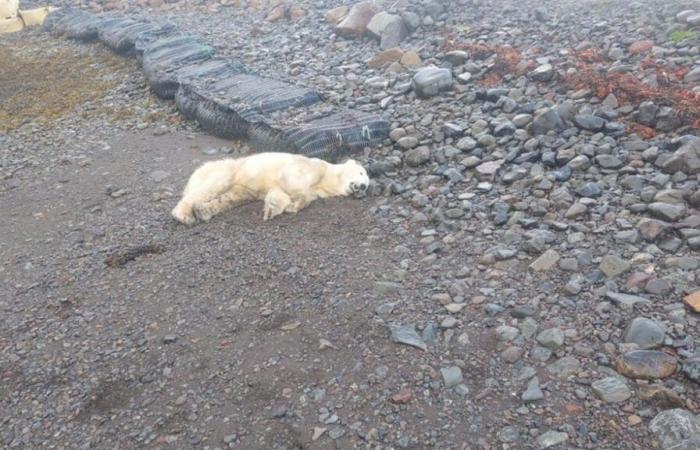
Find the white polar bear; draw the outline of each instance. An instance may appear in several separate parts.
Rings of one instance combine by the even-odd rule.
[[[365,193],[369,184],[369,178],[365,169],[357,161],[349,160],[342,164],[332,164],[322,160],[288,153],[274,153],[270,152],[251,155],[246,157],[207,162],[198,168],[191,176],[184,190],[182,198],[172,212],[174,218],[183,224],[193,224],[198,219],[206,221],[234,204],[252,200],[264,200],[263,220],[268,220],[285,212],[296,213],[317,198],[352,195],[359,196]]]

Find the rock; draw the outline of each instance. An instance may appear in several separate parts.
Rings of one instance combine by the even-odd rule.
[[[557,328],[550,328],[539,333],[537,337],[537,342],[546,347],[554,349],[561,347],[564,343],[565,338],[564,334],[561,329]]]
[[[620,159],[614,156],[610,155],[597,155],[595,158],[595,162],[600,166],[605,169],[617,169],[621,168],[624,164]]]
[[[663,450],[691,450],[700,448],[700,418],[689,411],[684,409],[670,409],[659,413],[650,422],[649,427],[659,440]]]
[[[550,81],[553,79],[555,72],[553,66],[550,64],[543,64],[539,66],[529,74],[529,77],[535,81],[545,82]]]
[[[279,4],[270,11],[267,16],[265,20],[269,22],[274,22],[279,20],[285,17],[286,11],[286,4]]]
[[[498,171],[505,161],[506,160],[501,159],[494,161],[489,161],[481,164],[476,167],[476,170],[479,176],[479,179],[484,180],[493,181]]]
[[[630,378],[637,379],[661,379],[666,378],[674,374],[677,368],[677,362],[675,358],[663,352],[650,350],[638,350],[625,353],[615,360],[615,369],[621,374]]]
[[[675,408],[683,406],[684,402],[676,392],[662,385],[648,385],[639,385],[639,398],[643,401],[648,402],[662,409]]]
[[[566,356],[561,358],[548,366],[546,369],[548,373],[559,378],[566,378],[576,373],[580,370],[580,362],[573,356]]]
[[[535,117],[531,125],[531,131],[533,135],[545,134],[551,131],[562,131],[567,127],[559,114],[557,110],[552,108],[541,113]]]
[[[396,145],[397,145],[403,149],[409,149],[413,148],[417,146],[419,142],[417,138],[413,136],[405,136],[397,140]]]
[[[390,335],[390,339],[394,342],[404,344],[418,348],[425,351],[428,349],[426,344],[416,331],[413,325],[389,325]]]
[[[654,46],[654,42],[650,40],[641,40],[635,42],[630,45],[628,49],[629,53],[634,54],[638,54],[645,53],[651,50]]]
[[[408,31],[401,16],[392,14],[382,11],[373,16],[367,26],[367,31],[372,35],[380,40],[380,48],[385,49],[391,48],[397,46],[408,35]]]
[[[619,275],[628,271],[631,267],[630,263],[614,255],[607,255],[602,258],[600,263],[599,268],[608,278],[613,278]]]
[[[366,1],[366,2],[357,3],[351,7],[346,17],[336,25],[335,32],[343,36],[350,37],[362,36],[367,30],[367,26],[371,20],[379,11],[379,7],[373,2]]]
[[[453,66],[459,66],[463,64],[468,60],[469,56],[467,52],[459,50],[454,50],[452,51],[446,52],[443,58]]]
[[[368,68],[372,69],[376,69],[383,68],[388,66],[394,62],[400,61],[404,54],[404,52],[399,47],[395,47],[382,51],[373,57],[367,64]]]
[[[551,430],[542,434],[537,438],[537,442],[540,449],[546,449],[566,442],[569,438],[568,434],[564,432],[560,432]]]
[[[662,220],[670,222],[675,222],[681,219],[685,214],[686,210],[684,205],[671,204],[659,202],[654,202],[647,206],[648,211],[655,217]]]
[[[529,383],[527,388],[521,396],[521,400],[525,403],[529,403],[537,401],[544,399],[544,395],[539,385],[539,381],[537,377],[534,377]]]
[[[692,138],[674,152],[672,156],[664,161],[661,167],[665,171],[671,173],[682,172],[688,175],[692,175],[700,173],[700,138]]]
[[[659,110],[658,106],[652,102],[647,101],[641,103],[636,114],[636,118],[637,122],[647,126],[654,127],[656,122],[656,116]]]
[[[422,61],[420,57],[417,52],[413,51],[406,51],[400,60],[401,64],[406,67],[417,67],[421,65]]]
[[[693,69],[687,73],[684,77],[684,81],[687,83],[695,83],[699,81],[700,81],[700,66],[698,66]]]
[[[431,153],[428,147],[424,146],[422,146],[409,150],[405,153],[404,160],[406,164],[410,167],[417,167],[426,163],[431,159]]]
[[[452,74],[449,69],[444,69],[433,66],[429,66],[419,70],[414,76],[412,82],[413,88],[418,96],[422,97],[426,97],[438,95],[442,91],[450,89],[453,83]]]
[[[456,366],[451,366],[453,367],[442,368],[441,372],[445,386],[448,389],[456,386],[463,381],[463,377],[462,372],[460,368]]]
[[[700,313],[700,290],[699,290],[684,297],[684,301],[687,306],[696,313]]]
[[[603,193],[597,183],[593,182],[582,183],[576,190],[576,192],[580,197],[592,198],[600,196]]]
[[[392,403],[399,404],[404,404],[409,403],[412,398],[412,394],[411,390],[407,389],[402,389],[397,393],[391,396],[391,399]]]
[[[690,358],[682,362],[682,367],[681,372],[690,379],[697,383],[700,383],[700,356],[695,356],[697,357]]]
[[[608,403],[615,403],[625,401],[630,398],[632,394],[626,383],[618,377],[612,376],[614,377],[609,377],[593,382],[591,386],[594,393],[596,395],[602,400]]]
[[[154,181],[154,182],[159,183],[163,181],[171,175],[167,172],[162,170],[155,170],[149,174],[149,178]]]
[[[336,24],[339,22],[348,14],[349,8],[347,5],[341,5],[326,12],[325,17],[324,15],[326,21],[332,24]]]
[[[638,345],[640,349],[652,349],[660,346],[664,342],[665,336],[665,330],[663,326],[657,322],[653,320],[641,317],[637,317],[631,322],[624,334],[624,341],[627,343],[634,343]]]
[[[614,292],[609,291],[604,295],[608,298],[620,306],[628,308],[632,308],[638,304],[642,305],[651,303],[650,300],[643,297],[634,295]]]
[[[503,325],[496,328],[496,335],[499,340],[504,341],[511,341],[515,339],[519,334],[519,330],[511,326]]]
[[[549,249],[529,265],[530,269],[536,272],[541,272],[550,270],[556,265],[560,258],[560,256],[554,249]]]
[[[589,114],[579,114],[574,117],[574,123],[578,128],[591,131],[599,131],[603,129],[606,123],[605,119]]]

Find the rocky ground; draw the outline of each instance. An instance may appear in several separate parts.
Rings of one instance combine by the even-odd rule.
[[[169,20],[262,74],[319,88],[330,102],[382,114],[392,122],[391,140],[360,157],[374,175],[371,195],[363,200],[340,199],[318,202],[301,213],[263,224],[261,205],[251,204],[192,229],[175,225],[168,214],[193,167],[205,160],[248,152],[245,144],[216,140],[179,118],[173,104],[152,98],[134,61],[115,57],[98,45],[73,43],[32,30],[2,38],[0,55],[12,54],[14,65],[0,65],[0,202],[0,312],[0,442],[3,448],[58,448],[423,449],[700,449],[700,254],[700,144],[696,136],[700,117],[700,19],[690,1],[401,1],[358,7],[391,13],[361,37],[337,0],[283,4],[222,2],[89,2],[82,6]],[[33,98],[51,98],[51,109],[36,109]]]

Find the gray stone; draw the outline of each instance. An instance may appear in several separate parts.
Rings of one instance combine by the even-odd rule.
[[[530,269],[536,272],[541,272],[550,270],[556,265],[560,258],[559,253],[552,249],[549,249],[529,265]]]
[[[647,101],[640,104],[636,117],[637,122],[647,126],[654,127],[656,123],[656,116],[659,110],[658,106],[651,102]]]
[[[542,434],[537,438],[537,442],[540,449],[546,449],[566,442],[569,438],[568,434],[564,432],[560,432],[552,430]]]
[[[534,377],[529,383],[527,388],[521,396],[521,400],[525,403],[529,403],[541,400],[545,397],[539,385],[539,381],[537,377]]]
[[[684,81],[688,83],[694,83],[700,81],[700,66],[698,66],[693,69],[687,73],[684,77]]]
[[[564,343],[565,338],[564,334],[562,330],[558,328],[550,328],[539,333],[536,339],[538,343],[546,347],[554,349],[561,347]]]
[[[600,263],[599,268],[608,278],[613,278],[623,273],[627,272],[631,268],[631,264],[617,256],[613,255],[607,255],[602,258]]]
[[[554,76],[555,72],[553,66],[550,64],[543,64],[539,66],[529,74],[530,78],[536,81],[546,82],[551,80]]]
[[[617,169],[623,166],[623,162],[618,158],[614,156],[610,155],[599,155],[595,157],[595,162],[600,166],[606,169]]]
[[[663,411],[656,415],[649,425],[650,430],[656,435],[660,442],[662,449],[667,450],[691,450],[700,448],[697,444],[700,444],[700,418],[687,410],[678,408]]]
[[[589,114],[579,114],[574,117],[574,123],[578,128],[591,131],[599,131],[603,129],[606,123],[605,119]]]
[[[660,346],[664,342],[665,336],[665,330],[663,326],[657,322],[648,318],[638,317],[633,320],[625,331],[624,340],[627,343],[634,343],[638,345],[640,349],[652,349]]]
[[[667,172],[672,173],[680,171],[688,175],[692,175],[700,173],[700,138],[692,138],[679,148],[667,159],[661,165],[662,169]]]
[[[608,403],[613,403],[625,401],[630,398],[632,394],[626,383],[619,377],[612,376],[614,377],[609,377],[593,382],[591,386],[594,393],[602,400]]]
[[[554,376],[561,378],[566,378],[576,373],[580,370],[580,362],[573,356],[566,356],[556,361],[551,364],[546,368],[547,372]]]
[[[531,131],[533,135],[545,134],[551,131],[559,131],[563,130],[567,127],[556,109],[549,109],[536,116],[531,125]]]
[[[430,66],[419,70],[413,77],[413,87],[417,95],[422,97],[426,97],[438,95],[442,91],[450,89],[453,83],[452,72],[448,69],[438,68],[434,66]]]
[[[673,204],[658,202],[650,203],[647,208],[651,215],[659,219],[670,222],[675,222],[679,220],[684,216],[686,209],[684,205]]]
[[[441,372],[445,386],[447,389],[454,387],[458,385],[463,381],[463,377],[462,372],[460,368],[456,366],[451,367],[443,368],[442,367]]]
[[[415,347],[425,351],[427,349],[427,345],[417,333],[413,325],[395,325],[389,325],[390,335],[390,339],[394,342],[403,344]]]
[[[604,295],[611,300],[619,306],[631,308],[638,304],[651,304],[650,300],[640,296],[609,291]]]
[[[588,182],[580,185],[576,190],[577,194],[582,197],[592,198],[600,196],[603,193],[597,183],[593,182]]]
[[[690,379],[696,382],[696,383],[700,383],[700,356],[696,356],[696,357],[685,360],[682,364],[682,373]]]
[[[405,153],[404,160],[406,164],[411,167],[417,167],[426,163],[430,161],[431,155],[430,149],[425,146],[422,146],[409,150]]]

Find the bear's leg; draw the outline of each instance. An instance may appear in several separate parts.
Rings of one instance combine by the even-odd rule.
[[[176,206],[171,213],[174,218],[178,221],[184,224],[189,225],[193,224],[196,220],[193,209],[192,204],[183,199]]]
[[[241,203],[249,198],[244,190],[234,188],[232,189],[212,198],[208,200],[199,202],[194,208],[197,217],[203,221],[207,222],[214,216],[234,205]]]
[[[311,201],[307,198],[303,197],[299,197],[294,199],[287,207],[284,211],[291,213],[296,213],[300,211],[307,206]]]
[[[264,221],[269,220],[283,213],[291,203],[291,198],[282,190],[275,188],[269,191],[264,200],[264,214],[263,219]]]

